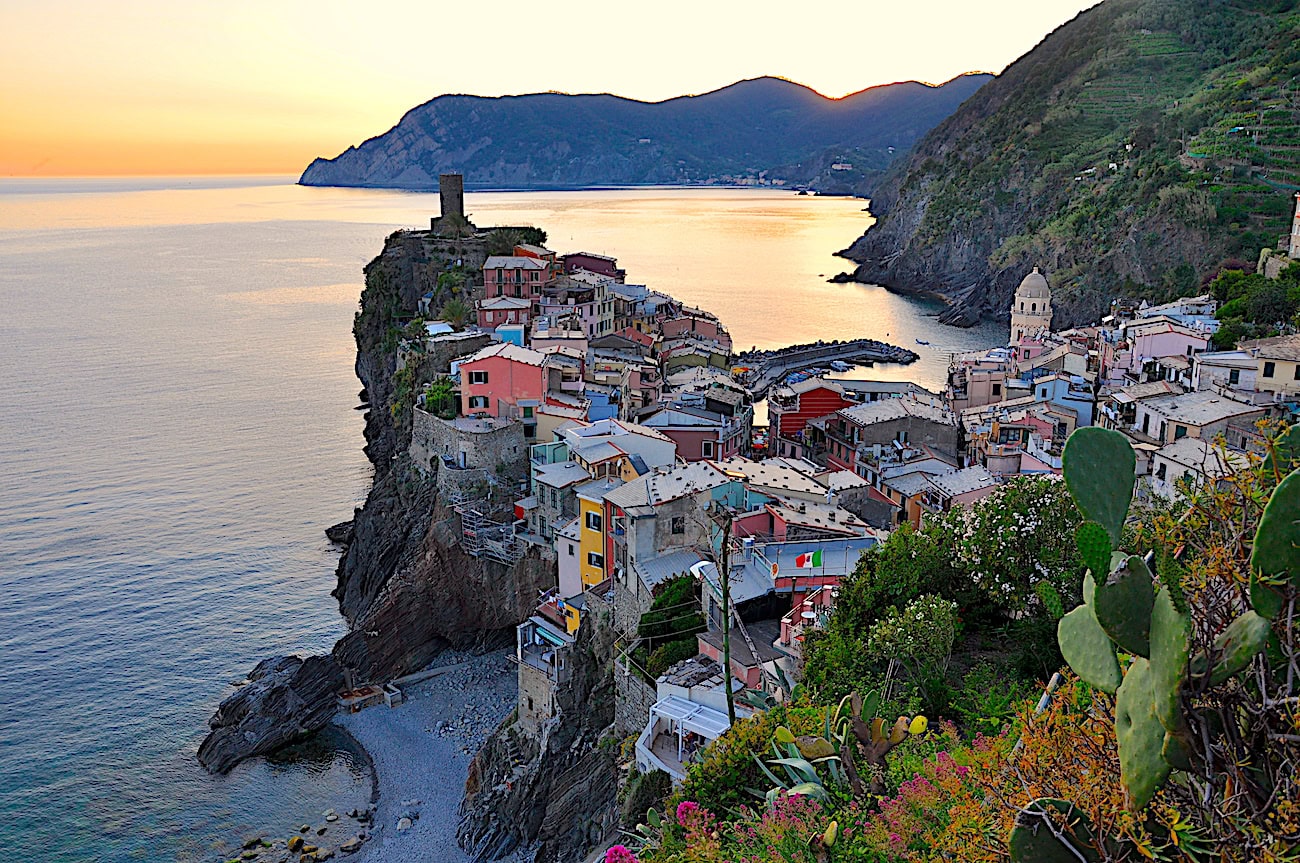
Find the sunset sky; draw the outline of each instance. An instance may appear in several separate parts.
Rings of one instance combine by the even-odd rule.
[[[836,98],[872,85],[910,79],[939,83],[967,70],[998,71],[1092,2],[1076,0],[926,0],[910,3],[815,0],[801,2],[666,0],[650,3],[611,3],[592,0],[470,3],[394,0],[382,3],[173,0],[3,0],[0,17],[0,176],[130,174],[299,173],[314,156],[329,156],[388,129],[410,108],[444,92],[495,95],[543,91],[608,92],[649,101],[703,92],[749,77],[778,74]]]

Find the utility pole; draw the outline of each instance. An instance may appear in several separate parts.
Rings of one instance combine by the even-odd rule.
[[[734,725],[736,721],[730,666],[731,654],[730,650],[731,606],[729,588],[729,548],[732,530],[733,516],[729,508],[724,508],[723,514],[722,537],[719,558],[719,574],[721,586],[723,611],[722,634],[723,676],[729,724]]]

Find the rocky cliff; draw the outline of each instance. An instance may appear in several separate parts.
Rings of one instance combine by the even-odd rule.
[[[366,268],[366,284],[353,327],[358,347],[356,370],[371,405],[366,417],[366,452],[376,471],[367,499],[352,521],[352,535],[338,566],[335,593],[351,631],[337,643],[331,657],[267,659],[252,672],[260,679],[222,702],[210,723],[213,730],[200,749],[200,759],[209,770],[225,772],[242,758],[262,754],[325,725],[335,711],[334,696],[347,676],[353,683],[386,681],[421,668],[448,645],[486,645],[510,638],[514,627],[534,611],[540,591],[555,587],[555,566],[531,553],[512,566],[466,555],[457,544],[458,517],[438,501],[434,481],[415,469],[407,453],[410,435],[411,390],[419,384],[420,369],[414,367],[404,383],[398,373],[397,347],[401,329],[446,263],[423,233],[399,232],[388,237],[383,250]]]
[[[873,193],[871,207],[880,220],[844,253],[859,264],[856,279],[906,291],[935,291],[954,302],[945,319],[956,324],[1007,314],[1015,285],[1036,264],[1052,278],[1058,325],[1093,321],[1117,292],[1160,300],[1194,290],[1226,260],[1251,260],[1284,229],[1291,190],[1300,187],[1299,25],[1293,3],[1268,0],[1106,0],[1059,28],[974,95],[918,142],[907,158],[893,162]]]
[[[510,719],[493,735],[471,763],[457,839],[478,860],[495,860],[521,848],[532,852],[535,863],[574,863],[585,859],[589,850],[608,836],[617,825],[617,771],[615,763],[618,742],[613,732],[615,694],[611,666],[613,644],[612,613],[587,615],[573,649],[570,680],[556,691],[557,712],[537,739],[521,732]]]
[[[493,98],[445,94],[411,110],[389,131],[329,159],[317,158],[302,174],[300,184],[436,189],[440,172],[462,172],[467,188],[575,188],[595,186],[729,182],[766,173],[793,182],[822,181],[822,169],[835,162],[834,185],[847,189],[870,176],[956,108],[990,76],[964,75],[938,87],[910,81],[875,87],[832,101],[794,82],[773,78],[749,79],[709,93],[649,103],[603,94],[571,95],[551,93]]]

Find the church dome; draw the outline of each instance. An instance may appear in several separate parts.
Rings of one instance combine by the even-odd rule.
[[[1016,298],[1021,299],[1050,299],[1050,289],[1045,276],[1041,274],[1038,267],[1034,267],[1032,272],[1023,279],[1016,291]]]

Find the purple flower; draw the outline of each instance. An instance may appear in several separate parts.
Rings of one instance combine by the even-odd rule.
[[[691,801],[683,801],[676,807],[676,817],[680,826],[687,826],[688,820],[692,820],[700,808],[698,803]]]

